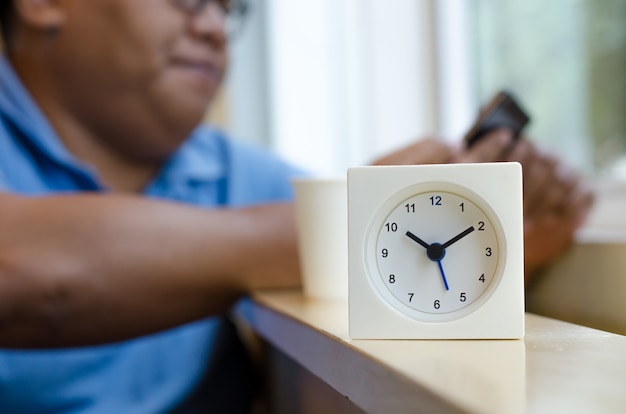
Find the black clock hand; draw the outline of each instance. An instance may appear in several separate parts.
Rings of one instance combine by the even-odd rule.
[[[446,290],[449,290],[449,288],[445,274],[443,268],[441,261],[445,255],[445,248],[441,244],[437,243],[429,244],[425,242],[421,239],[409,231],[408,230],[405,234],[410,238],[428,250],[426,252],[429,259],[437,262],[444,285]]]
[[[407,236],[422,246],[427,249],[431,246],[430,245],[409,231],[407,231],[406,234]]]
[[[471,226],[459,234],[443,244],[442,247],[444,249],[448,247],[462,238],[466,236],[475,230],[476,229],[472,226]]]
[[[445,247],[439,243],[435,243],[429,244],[424,241],[408,230],[405,234],[410,238],[422,246],[427,249],[427,255],[430,260],[434,261],[438,261],[442,260],[445,255]]]

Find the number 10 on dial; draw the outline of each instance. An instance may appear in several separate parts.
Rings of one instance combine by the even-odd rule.
[[[355,338],[518,338],[523,336],[523,247],[521,217],[521,172],[519,164],[513,163],[389,167],[366,167],[351,169],[348,176],[349,194],[350,333]]]

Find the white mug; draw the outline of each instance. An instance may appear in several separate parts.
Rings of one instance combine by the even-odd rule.
[[[295,195],[295,209],[303,287],[303,293],[308,297],[319,299],[326,299],[347,301],[348,295],[347,187],[347,181],[343,179],[298,178],[292,181]]]

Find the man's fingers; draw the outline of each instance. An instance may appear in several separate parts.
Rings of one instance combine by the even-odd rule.
[[[462,152],[459,156],[458,162],[475,163],[490,162],[501,161],[503,155],[513,142],[513,135],[509,130],[503,129],[498,129],[488,134],[475,143],[472,147]]]

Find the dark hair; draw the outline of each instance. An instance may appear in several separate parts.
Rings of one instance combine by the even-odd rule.
[[[4,38],[5,48],[8,43],[9,37],[9,29],[10,21],[13,5],[13,0],[0,0],[0,29],[3,40]]]

